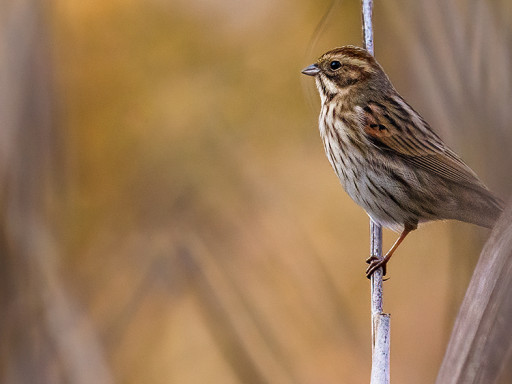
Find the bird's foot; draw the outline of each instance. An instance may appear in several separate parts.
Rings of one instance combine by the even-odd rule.
[[[388,259],[384,258],[380,258],[376,255],[372,255],[365,261],[369,265],[366,271],[366,276],[369,280],[370,279],[372,274],[378,269],[382,267],[383,271],[383,276],[387,275],[386,274],[386,266]],[[384,279],[384,281],[386,280],[388,279]]]

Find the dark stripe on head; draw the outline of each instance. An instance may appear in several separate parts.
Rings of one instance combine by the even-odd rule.
[[[334,98],[335,94],[333,94],[327,90],[327,86],[326,86],[324,78],[321,75],[320,77],[319,75],[318,80],[320,84],[321,91],[323,95],[326,99],[326,103],[330,102]]]

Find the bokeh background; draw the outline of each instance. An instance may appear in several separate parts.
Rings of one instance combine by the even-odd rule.
[[[0,381],[4,383],[305,383],[356,383],[369,382],[371,353],[368,279],[363,275],[369,248],[367,215],[344,194],[325,157],[317,128],[319,101],[312,79],[301,75],[299,71],[327,49],[346,44],[361,44],[360,1],[262,0],[112,0],[68,1],[3,0],[0,4],[0,350]],[[512,2],[493,0],[376,1],[374,14],[376,54],[397,88],[498,195],[506,200],[511,190]],[[389,266],[390,280],[385,283],[385,310],[392,314],[392,378],[395,383],[434,383],[455,316],[488,230],[461,223],[427,224],[407,238]],[[395,240],[396,234],[385,230],[385,249]]]

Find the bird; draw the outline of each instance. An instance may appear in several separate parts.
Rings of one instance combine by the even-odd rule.
[[[448,147],[426,121],[405,100],[396,90],[382,67],[368,51],[359,47],[349,45],[333,49],[325,53],[313,64],[303,69],[301,73],[314,77],[321,101],[321,109],[319,117],[319,130],[327,157],[347,194],[377,223],[401,234],[382,259],[373,254],[367,259],[368,267],[365,274],[369,278],[378,268],[382,268],[386,276],[386,266],[396,250],[410,232],[415,230],[422,223],[438,220],[456,220],[492,228],[503,209],[503,202],[490,191],[467,164],[452,150]]]

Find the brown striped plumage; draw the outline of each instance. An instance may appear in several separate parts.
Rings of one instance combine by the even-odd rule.
[[[380,65],[366,50],[351,45],[328,51],[314,64],[304,69],[303,73],[315,77],[322,102],[319,124],[320,132],[327,156],[347,194],[377,222],[396,231],[403,233],[382,261],[370,259],[371,264],[367,271],[368,277],[376,269],[384,266],[400,243],[410,231],[416,229],[418,223],[435,220],[453,219],[491,228],[502,211],[502,204],[486,187],[475,174],[439,137],[415,110],[396,91]]]

